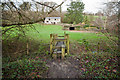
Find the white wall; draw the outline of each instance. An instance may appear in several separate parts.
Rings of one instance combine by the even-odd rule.
[[[45,24],[54,24],[55,23],[56,24],[61,23],[61,19],[56,19],[56,21],[53,17],[53,20],[51,17],[50,21],[47,17],[45,20]]]

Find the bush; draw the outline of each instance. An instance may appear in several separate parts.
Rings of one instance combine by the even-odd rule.
[[[81,26],[74,26],[77,28],[81,28]]]
[[[105,29],[102,27],[97,27],[97,29]]]
[[[88,52],[88,54],[81,53],[81,55],[77,57],[79,58],[77,59],[81,59],[81,64],[83,68],[81,70],[85,69],[83,73],[85,74],[85,77],[90,78],[90,77],[95,78],[103,78],[107,79],[112,78],[120,78],[119,75],[119,71],[117,70],[118,66],[116,66],[117,64],[116,57],[109,53],[99,52],[101,53],[97,52]],[[84,65],[85,63],[85,67]],[[84,76],[83,77],[84,79]]]
[[[4,62],[6,59],[6,63],[5,61],[2,66],[3,66],[2,70],[2,74],[3,78],[28,78],[35,77],[33,78],[38,77],[38,74],[41,78],[43,76],[41,76],[43,72],[44,73],[47,69],[48,68],[44,65],[46,64],[44,60],[43,62],[40,57],[38,57],[32,58],[34,57],[30,58],[29,56],[24,56],[20,58],[19,56],[20,59],[18,59],[15,61],[9,62],[9,58],[4,58]]]
[[[97,27],[95,26],[89,26],[92,27]]]
[[[77,23],[74,21],[73,24],[74,25]]]
[[[85,25],[83,26],[84,28],[89,27],[89,25]]]
[[[97,29],[97,27],[87,27],[84,29]]]

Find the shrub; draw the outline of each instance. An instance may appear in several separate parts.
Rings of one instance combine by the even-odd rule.
[[[74,25],[77,23],[74,21],[73,24]]]
[[[85,25],[83,26],[84,28],[89,27],[89,25]]]
[[[74,26],[77,28],[81,28],[81,26]]]
[[[3,78],[23,78],[28,77],[26,78],[36,77],[38,75],[42,76],[40,75],[45,72],[47,69],[47,67],[45,65],[45,61],[42,61],[40,57],[37,57],[33,59],[34,58],[30,58],[26,59],[26,56],[25,58],[19,59],[17,61],[11,62],[7,62],[10,60],[6,60],[8,61],[5,63],[3,63],[2,74]],[[10,58],[6,58],[4,59],[9,59]]]
[[[95,26],[89,26],[92,27],[97,27]]]
[[[97,29],[97,27],[87,27],[84,29]]]
[[[89,44],[88,40],[84,39],[80,40],[78,40],[78,42],[81,46],[81,44],[85,45],[86,50],[89,50]]]

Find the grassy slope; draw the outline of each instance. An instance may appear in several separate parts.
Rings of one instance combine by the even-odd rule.
[[[32,29],[31,28],[28,32],[27,30],[27,34],[26,32],[27,36],[31,37],[31,38],[36,40],[37,41],[42,40],[46,42],[49,42],[50,38],[50,36],[48,36],[52,33],[55,33],[59,35],[64,35],[64,31],[63,31],[61,26],[55,25],[46,25],[34,24],[37,31],[36,31]],[[72,41],[76,40],[74,41],[82,39],[87,39],[89,41],[95,41],[101,39],[99,38],[106,39],[106,37],[104,36],[99,36],[98,38],[98,34],[94,33],[77,33],[66,31],[66,34],[67,32],[70,36],[70,41],[74,42]]]

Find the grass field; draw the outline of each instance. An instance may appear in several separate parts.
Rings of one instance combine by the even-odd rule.
[[[34,24],[35,27],[37,31],[33,30],[34,29],[29,29],[29,31],[26,31],[26,35],[31,38],[37,40],[37,41],[42,40],[46,42],[49,42],[50,40],[50,34],[53,33],[60,35],[64,35],[64,32],[68,33],[70,36],[70,41],[72,42],[83,39],[86,39],[91,42],[92,40],[93,42],[97,40],[97,41],[101,39],[107,40],[106,39],[106,38],[103,34],[99,33],[98,34],[94,33],[78,33],[67,31],[62,30],[62,27],[58,25],[46,25]],[[99,36],[100,35],[102,36]]]

